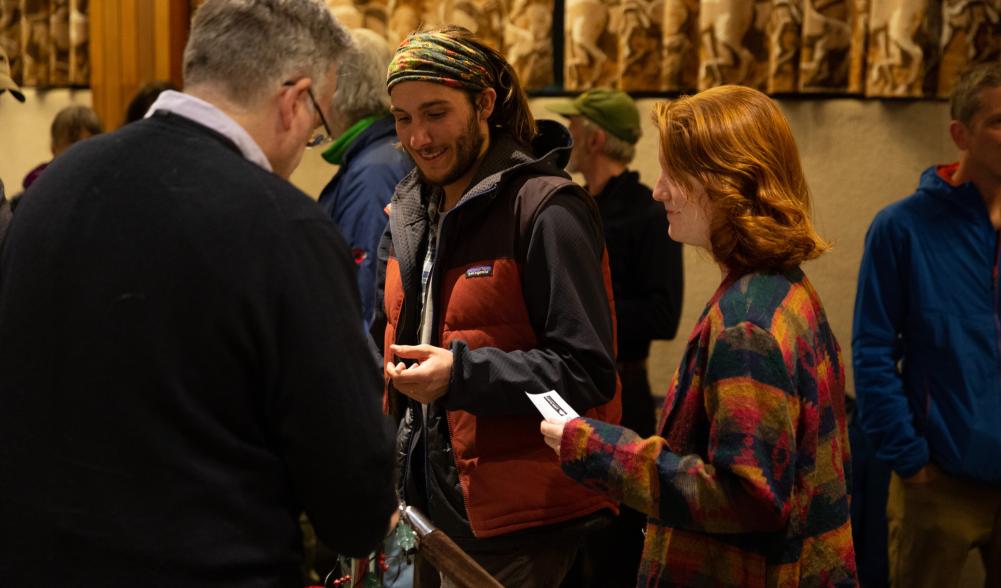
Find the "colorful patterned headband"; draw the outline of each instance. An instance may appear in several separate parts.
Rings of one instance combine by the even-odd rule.
[[[479,91],[493,86],[494,79],[487,56],[473,44],[450,36],[442,32],[418,32],[407,37],[396,51],[388,69],[387,90],[391,90],[396,84],[407,81],[425,81],[468,90]]]

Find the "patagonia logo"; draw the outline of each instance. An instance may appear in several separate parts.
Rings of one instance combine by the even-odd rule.
[[[472,278],[484,277],[488,277],[492,276],[493,269],[491,265],[486,265],[482,266],[478,266],[470,268],[466,271],[465,276],[467,279]]]

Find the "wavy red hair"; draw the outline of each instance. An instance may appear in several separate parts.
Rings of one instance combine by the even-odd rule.
[[[655,105],[654,119],[660,131],[662,165],[674,181],[690,191],[694,188],[693,178],[705,188],[709,205],[711,252],[716,261],[732,272],[779,271],[793,268],[805,261],[816,258],[831,247],[816,232],[812,222],[809,190],[804,177],[796,144],[787,120],[773,101],[761,92],[747,87],[729,85]]]

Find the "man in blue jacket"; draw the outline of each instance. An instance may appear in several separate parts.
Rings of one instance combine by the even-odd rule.
[[[957,82],[951,100],[950,134],[961,152],[959,163],[926,169],[915,194],[880,211],[869,229],[859,277],[853,333],[853,355],[860,419],[878,457],[893,467],[887,510],[891,583],[896,586],[940,586],[953,584],[972,548],[980,548],[987,570],[987,586],[1001,583],[1001,288],[1001,71],[1001,62],[971,68]]]
[[[394,121],[389,112],[389,96],[385,89],[386,70],[394,52],[382,37],[368,29],[357,29],[351,32],[356,45],[342,61],[338,73],[338,85],[332,102],[334,143],[322,154],[327,161],[340,167],[319,198],[320,205],[337,224],[350,247],[355,261],[363,315],[367,325],[373,321],[378,246],[388,221],[388,205],[398,182],[413,168],[413,161],[398,144]]]

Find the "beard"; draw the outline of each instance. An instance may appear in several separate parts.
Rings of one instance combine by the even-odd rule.
[[[578,148],[575,146],[571,151],[570,155],[569,160],[566,166],[566,171],[571,174],[580,172],[579,157]]]
[[[456,139],[454,146],[455,161],[451,168],[447,170],[438,178],[430,177],[418,166],[418,174],[422,181],[429,184],[441,186],[448,186],[465,175],[476,163],[483,145],[485,138],[480,132],[475,111],[468,118],[465,132]]]

